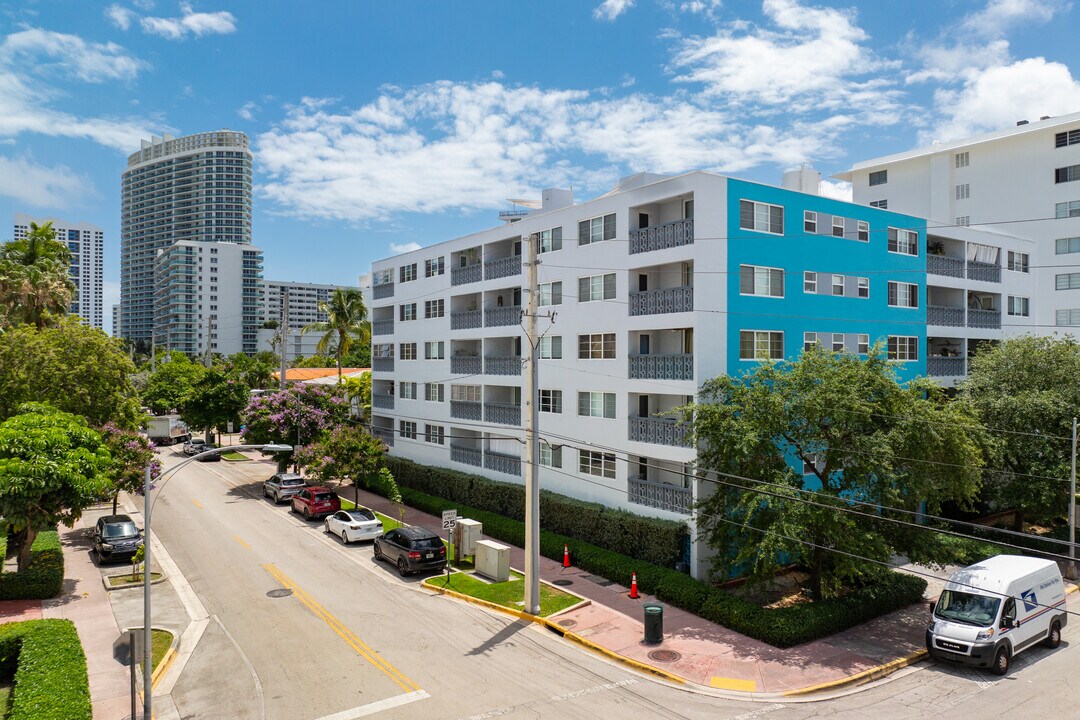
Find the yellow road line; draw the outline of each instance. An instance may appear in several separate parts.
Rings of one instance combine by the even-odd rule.
[[[294,595],[320,619],[324,622],[362,657],[381,671],[407,692],[421,691],[420,687],[405,676],[345,626],[272,564],[263,564],[263,568],[284,587],[292,590]]]
[[[238,535],[234,535],[232,539],[248,550],[252,550],[252,547]]]
[[[198,501],[194,499],[192,499],[193,504],[198,508],[200,509],[204,509],[202,504]]]

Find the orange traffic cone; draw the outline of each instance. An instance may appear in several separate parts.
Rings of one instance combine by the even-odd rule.
[[[564,544],[564,555],[562,564],[563,568],[570,568],[571,566],[569,555],[568,548],[566,544]]]
[[[638,585],[637,586],[636,572],[632,572],[632,579],[630,591],[629,598],[634,599],[639,598]]]

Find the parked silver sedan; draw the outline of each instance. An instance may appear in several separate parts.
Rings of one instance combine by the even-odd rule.
[[[357,508],[349,511],[339,511],[326,518],[324,525],[325,532],[340,537],[343,543],[347,544],[355,541],[372,539],[382,536],[384,531],[382,523],[372,511],[366,508]]]

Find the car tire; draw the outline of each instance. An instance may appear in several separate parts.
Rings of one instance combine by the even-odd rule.
[[[1051,624],[1047,637],[1043,642],[1044,646],[1051,649],[1055,649],[1060,645],[1061,639],[1061,628],[1059,620],[1054,620]]]
[[[305,507],[303,513],[305,520],[310,522],[311,518],[310,510],[309,509]]]
[[[399,558],[397,564],[397,568],[399,573],[402,577],[406,577],[409,573],[407,564],[404,558]]]
[[[341,539],[343,544],[345,545],[349,544],[347,533],[345,530],[342,530],[341,535]]]
[[[328,521],[324,521],[324,533],[325,533],[329,534],[331,532],[330,529]]]
[[[993,673],[1000,676],[1004,676],[1008,673],[1011,663],[1011,656],[1008,647],[1003,644],[997,651],[995,655],[994,662],[991,669]]]
[[[382,555],[378,544],[374,542],[373,547],[373,554],[374,560],[378,562],[382,560]]]

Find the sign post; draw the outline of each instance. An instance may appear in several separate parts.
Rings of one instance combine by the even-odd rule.
[[[442,510],[442,528],[447,531],[447,542],[449,546],[451,542],[451,535],[457,523],[457,509]],[[447,580],[449,586],[450,568],[449,560],[446,564]],[[455,547],[455,552],[458,550]]]

